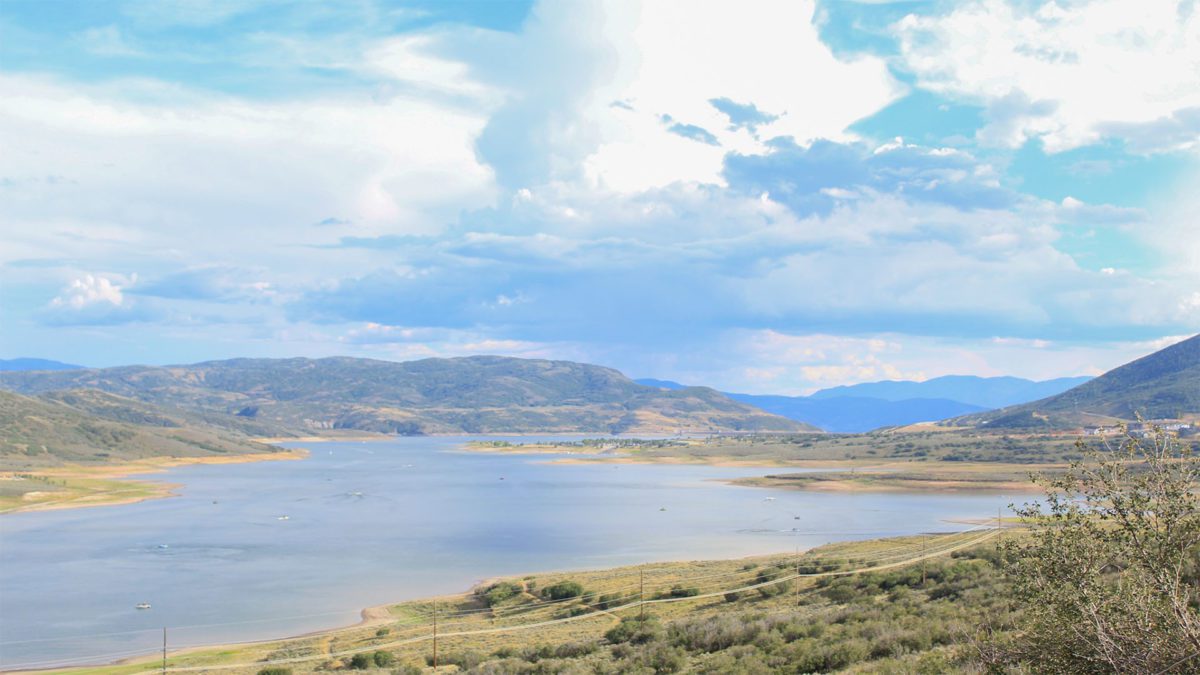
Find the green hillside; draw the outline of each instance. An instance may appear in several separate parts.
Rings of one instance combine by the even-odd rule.
[[[333,428],[404,434],[441,433],[541,432],[670,433],[677,431],[798,431],[812,428],[734,401],[710,388],[694,387],[671,391],[640,385],[613,369],[570,362],[481,356],[449,359],[428,359],[403,363],[342,357],[321,359],[240,359],[167,367],[134,366],[73,371],[0,373],[0,387],[27,394],[89,388],[184,411],[207,422],[245,431],[253,425],[272,432],[310,433]]]
[[[0,465],[7,470],[52,466],[64,464],[103,464],[157,457],[200,457],[272,452],[275,448],[217,429],[192,426],[183,419],[135,401],[127,401],[103,392],[87,391],[62,392],[51,397],[30,397],[0,390]],[[104,414],[94,414],[83,408],[103,408]],[[70,402],[78,402],[82,407],[74,407]]]
[[[1063,427],[1110,424],[1117,420],[1134,420],[1139,415],[1146,419],[1177,418],[1200,414],[1200,334],[1188,339],[1117,368],[1061,394],[1029,403],[962,417],[946,421],[951,425],[987,426],[997,428]]]

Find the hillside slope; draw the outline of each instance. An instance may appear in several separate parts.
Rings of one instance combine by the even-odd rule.
[[[676,431],[795,431],[812,427],[762,412],[705,387],[691,387],[671,392],[640,385],[613,369],[571,362],[482,356],[446,359],[428,359],[401,363],[342,357],[319,359],[240,359],[161,367],[134,366],[77,371],[0,373],[0,387],[29,395],[85,387],[201,415],[208,422],[242,429],[248,422],[303,433],[326,429],[346,429],[407,434],[436,433],[533,433],[537,432],[672,433]]]
[[[53,398],[31,397],[0,390],[0,465],[8,470],[73,463],[82,464],[137,460],[152,457],[198,457],[273,452],[275,448],[217,429],[197,427],[166,412],[156,411],[136,401],[124,402],[117,397],[100,392],[75,391]],[[96,415],[70,405],[69,400],[85,401],[108,409],[109,415]]]
[[[1067,427],[1113,423],[1116,419],[1133,420],[1138,414],[1147,419],[1173,418],[1200,413],[1200,334],[1117,368],[1061,394],[1029,403],[949,420],[948,424],[979,426],[986,425],[993,428]]]

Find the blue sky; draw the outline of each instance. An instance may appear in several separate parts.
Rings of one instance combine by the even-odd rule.
[[[184,362],[239,356],[356,355],[397,360],[485,353],[591,361],[628,372],[753,392],[801,393],[836,384],[961,373],[1042,378],[1099,372],[1200,330],[1200,15],[1194,3],[1044,2],[525,2],[37,1],[0,2],[0,228],[0,357],[39,356],[93,365]]]

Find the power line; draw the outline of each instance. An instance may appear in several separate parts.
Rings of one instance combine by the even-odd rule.
[[[701,600],[728,593],[750,591],[799,578],[818,578],[850,575],[895,568],[977,545],[996,535],[996,530],[989,530],[983,534],[961,543],[905,560],[856,569],[787,575],[771,580],[694,596],[659,598],[648,600],[642,599],[609,609],[607,613],[636,608],[643,611],[645,605]],[[301,663],[318,659],[348,656],[374,650],[397,647],[429,640],[431,636],[427,634],[402,640],[318,655],[243,663],[169,668],[169,672],[188,672],[242,668],[258,668],[263,666]],[[442,637],[454,637],[513,632],[595,618],[605,615],[599,611],[577,615],[513,626],[493,627],[438,633]]]

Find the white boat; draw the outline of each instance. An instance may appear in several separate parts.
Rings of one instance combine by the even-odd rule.
[[[159,549],[168,549],[170,545],[166,544],[158,544],[157,547]]]
[[[141,610],[146,610],[151,609],[151,604],[144,602],[136,605],[136,609]]]
[[[282,515],[277,517],[277,520],[284,521],[288,520],[290,519],[288,515]]]

